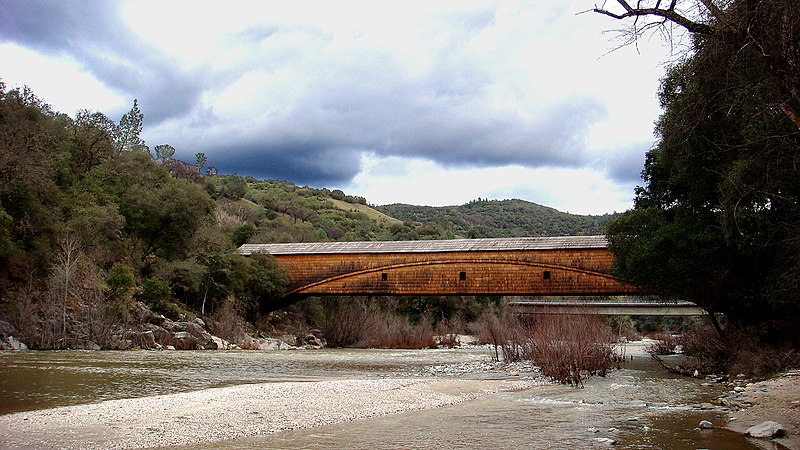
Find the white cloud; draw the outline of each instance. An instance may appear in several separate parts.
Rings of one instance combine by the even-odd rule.
[[[447,169],[429,160],[392,157],[382,157],[372,154],[362,155],[361,172],[348,184],[340,188],[353,195],[363,195],[372,204],[402,203],[433,206],[461,205],[477,198],[502,199],[526,199],[566,212],[597,215],[628,210],[632,205],[632,196],[633,185],[612,182],[601,172],[586,168],[573,169],[529,168],[516,165],[491,168]]]
[[[603,31],[620,26],[616,21],[592,13],[576,14],[593,6],[585,0],[550,2],[495,0],[380,2],[361,0],[338,2],[310,1],[174,1],[89,2],[44,10],[42,15],[15,22],[13,14],[30,14],[27,5],[10,1],[10,43],[0,45],[0,58],[13,62],[2,75],[7,82],[27,83],[58,110],[99,109],[115,120],[137,97],[145,116],[145,138],[150,144],[171,143],[180,157],[204,151],[219,170],[328,187],[342,187],[375,203],[459,204],[478,197],[516,197],[573,212],[604,213],[628,208],[659,110],[656,93],[667,54],[658,41],[640,43],[640,55],[633,46],[607,53],[615,45]]]
[[[0,77],[8,88],[29,86],[37,96],[52,106],[56,110],[72,116],[80,109],[89,109],[106,113],[123,109],[127,101],[124,96],[108,88],[72,58],[68,56],[46,56],[39,53],[11,43],[0,43],[0,60],[5,61]]]

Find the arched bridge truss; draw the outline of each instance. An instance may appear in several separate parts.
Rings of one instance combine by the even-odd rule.
[[[311,295],[475,295],[540,296],[623,295],[634,293],[633,287],[619,282],[610,273],[612,261],[604,236],[550,237],[487,239],[468,239],[429,241],[342,242],[278,244],[244,244],[239,251],[246,255],[261,251],[272,254],[290,275],[290,290],[283,298],[267,300],[283,305]]]

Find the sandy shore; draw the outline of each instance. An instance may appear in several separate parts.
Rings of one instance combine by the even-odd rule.
[[[752,403],[752,406],[730,414],[727,428],[743,434],[750,427],[766,421],[775,421],[782,425],[786,432],[785,436],[773,441],[789,449],[794,450],[800,450],[800,371],[795,370],[776,378],[765,381],[749,384],[737,399],[741,402]]]
[[[107,401],[95,404],[64,407],[0,416],[0,448],[147,448],[210,442],[342,422],[389,414],[447,406],[497,392],[524,389],[541,382],[526,380],[379,379],[308,382],[289,382],[245,385],[150,397]]]

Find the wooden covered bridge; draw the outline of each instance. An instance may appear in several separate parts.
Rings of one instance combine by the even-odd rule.
[[[612,259],[605,236],[564,236],[550,237],[399,241],[331,242],[268,244],[245,244],[239,248],[243,256],[262,251],[273,255],[290,276],[290,290],[284,298],[274,300],[271,310],[311,295],[469,295],[538,296],[625,295],[634,293],[634,287],[618,282],[610,273]]]

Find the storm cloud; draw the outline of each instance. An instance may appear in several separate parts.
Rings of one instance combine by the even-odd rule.
[[[292,7],[280,3],[140,2],[9,0],[0,11],[0,40],[51,55],[72,58],[98,81],[129,99],[137,98],[145,117],[145,137],[149,145],[173,144],[179,158],[193,162],[195,152],[204,152],[220,172],[279,179],[316,186],[346,186],[362,171],[365,154],[382,161],[400,158],[427,160],[449,170],[509,167],[572,169],[602,168],[610,179],[628,183],[638,175],[648,143],[640,138],[634,143],[598,138],[598,124],[611,123],[618,112],[607,104],[614,77],[592,72],[604,47],[597,44],[598,36],[575,45],[583,35],[574,19],[575,6],[561,5],[538,9],[511,2],[494,1],[472,4],[415,3],[409,6],[377,2],[302,2]],[[566,27],[573,27],[573,34],[553,37]],[[590,58],[573,53],[582,46]]]

